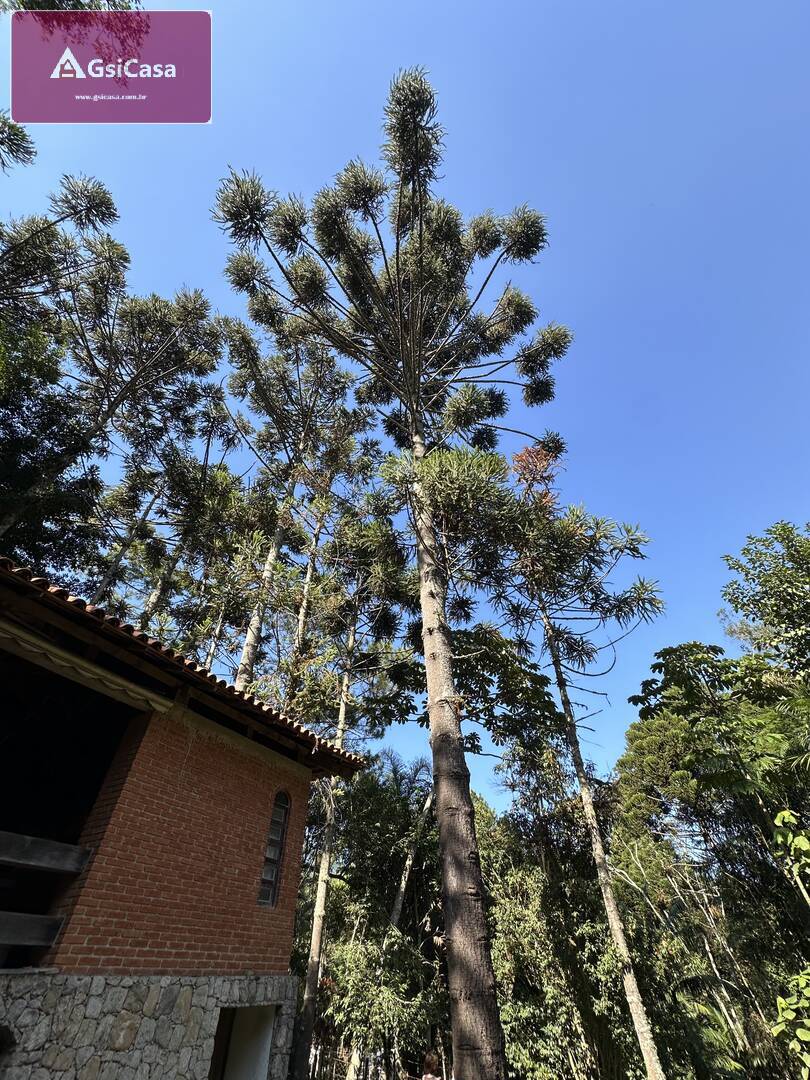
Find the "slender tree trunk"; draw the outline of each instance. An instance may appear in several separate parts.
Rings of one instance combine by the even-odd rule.
[[[552,625],[544,614],[546,637],[566,722],[566,735],[578,782],[585,819],[611,937],[622,966],[622,977],[626,999],[649,1080],[665,1080],[665,1074],[661,1065],[653,1033],[636,978],[620,912],[616,900],[600,828],[594,806],[589,779],[583,762],[575,718]]]
[[[432,788],[427,796],[417,822],[412,841],[405,862],[397,891],[389,915],[389,920],[392,927],[397,929],[401,917],[405,894],[415,858],[416,852],[433,804],[434,795]],[[350,1060],[345,1080],[356,1080],[359,1073],[361,1062],[361,1055],[359,1049],[353,1048],[351,1052]]]
[[[286,513],[294,492],[294,484],[291,480],[280,505],[277,526],[263,566],[256,602],[251,614],[234,683],[236,689],[243,692],[253,680],[255,665],[262,638],[268,595],[273,581],[282,543]]]
[[[433,791],[431,790],[428,794],[420,814],[402,872],[398,889],[389,916],[390,923],[395,929],[399,926],[406,889],[420,840],[429,816],[433,801]]]
[[[323,841],[321,852],[303,1000],[298,1022],[291,1073],[294,1080],[307,1080],[314,1027],[323,943],[323,935],[335,826],[334,799],[338,783],[333,779],[330,784]],[[350,698],[352,663],[356,637],[356,617],[349,629],[346,645],[346,663],[342,679],[338,719],[334,743],[339,747],[343,745],[347,724],[347,711]]]
[[[361,1061],[361,1056],[360,1052],[357,1048],[353,1048],[351,1054],[346,1076],[346,1080],[356,1080],[360,1073]]]
[[[323,526],[323,516],[316,518],[316,524],[311,541],[302,589],[302,595],[297,618],[296,629],[290,660],[290,674],[285,703],[285,710],[290,707],[301,685],[300,664],[304,643],[309,612],[312,586],[317,560],[318,547]]]
[[[294,1050],[292,1072],[293,1080],[307,1080],[309,1073],[309,1063],[312,1045],[323,942],[323,934],[335,822],[333,802],[336,786],[333,780],[330,784],[323,844],[320,857],[318,878],[311,933],[310,945],[302,1006],[298,1022],[298,1029]]]
[[[319,518],[312,538],[302,590],[302,597],[298,614],[294,644],[295,655],[300,655],[303,646],[308,616],[312,584],[317,557],[318,545],[323,524]]]
[[[430,813],[433,802],[433,790],[431,789],[426,798],[416,824],[413,838],[406,857],[396,895],[389,914],[389,920],[392,928],[398,928],[409,878],[412,870],[419,843]],[[408,1074],[402,1062],[397,1039],[395,1035],[395,1069],[401,1080],[407,1080]]]
[[[354,1047],[351,1051],[350,1060],[347,1071],[346,1080],[358,1080],[362,1069],[368,1076],[368,1068],[363,1069],[363,1056],[358,1048]],[[356,937],[359,925],[360,917],[359,915],[355,922],[349,944],[353,944]],[[365,935],[365,929],[361,937],[361,942]]]
[[[216,651],[222,636],[225,617],[225,607],[224,603],[220,608],[217,619],[208,647],[204,661],[204,667],[210,671],[214,662],[216,655]]]
[[[164,566],[156,583],[148,597],[140,618],[140,630],[146,631],[153,616],[162,610],[169,590],[174,573],[183,553],[183,544],[178,543],[173,554]]]
[[[93,605],[98,605],[105,597],[117,575],[124,557],[131,546],[138,526],[140,522],[132,526],[124,540],[120,543],[113,559],[89,601]]]
[[[470,784],[461,731],[461,708],[453,677],[451,634],[446,618],[447,583],[432,515],[416,484],[413,509],[420,588],[420,601],[434,781],[442,873],[442,890],[453,1045],[453,1064],[456,1080],[505,1080],[507,1073],[504,1038],[499,1015],[485,908],[485,890],[482,876]],[[413,454],[418,463],[425,455],[424,439],[419,431],[413,433]]]
[[[677,897],[685,904],[697,907],[701,913],[705,922],[706,929],[703,933],[706,949],[716,972],[717,967],[708,938],[709,934],[716,944],[729,959],[739,981],[754,1008],[765,1026],[769,1025],[768,1020],[731,946],[725,933],[717,921],[713,907],[703,889],[696,889],[691,877],[682,873],[679,875],[688,889],[688,901],[684,896],[678,883],[669,872],[667,877]],[[720,906],[722,911],[722,900]]]
[[[743,1025],[738,1016],[722,975],[719,970],[707,936],[704,931],[702,935],[704,948],[717,983],[717,989],[714,995],[726,1020],[729,1029],[737,1045],[738,1050],[749,1053],[751,1048]]]
[[[117,552],[92,597],[90,603],[96,606],[104,599],[117,574],[122,562],[132,545],[136,537],[145,524],[161,492],[157,491],[151,498],[137,521],[133,523],[124,539],[119,546]]]

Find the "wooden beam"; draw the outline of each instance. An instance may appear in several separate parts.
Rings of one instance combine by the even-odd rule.
[[[187,708],[206,719],[216,721],[211,712],[223,715],[254,732],[276,742],[281,747],[297,755],[302,752],[306,758],[310,751],[309,746],[302,746],[302,738],[297,738],[283,727],[275,725],[269,720],[264,720],[248,707],[240,707],[239,699],[234,698],[233,704],[217,695],[212,684],[192,686]],[[295,755],[294,760],[300,760]]]
[[[177,679],[177,671],[172,671],[168,660],[153,650],[140,655],[138,646],[130,644],[128,636],[117,629],[99,620],[96,625],[80,608],[75,610],[45,593],[35,591],[26,595],[16,594],[16,602],[12,605],[2,600],[4,582],[0,579],[0,618],[5,613],[11,615],[16,626],[20,618],[31,632],[43,633],[42,624],[44,620],[49,630],[65,635],[69,639],[63,646],[76,655],[76,643],[81,642],[87,647],[88,653],[94,650],[119,660],[136,670],[137,675],[146,674],[164,686],[165,693],[171,694]],[[87,654],[86,658],[92,662],[94,658]]]
[[[6,912],[0,912],[0,944],[5,945],[50,946],[54,942],[62,924],[62,918],[40,915]]]
[[[77,874],[82,871],[90,856],[90,849],[41,838],[33,837],[4,831],[0,831],[0,864],[8,865],[25,869],[40,870],[72,874]]]
[[[185,669],[154,650],[142,656],[132,649],[115,642],[116,633],[100,624],[98,628],[82,625],[83,619],[55,610],[53,602],[47,606],[46,616],[55,628],[76,638],[88,645],[121,660],[140,674],[145,674],[167,684],[164,693],[149,691],[152,706],[162,713],[168,711],[175,703],[166,699],[175,694],[178,685],[189,687],[190,695],[187,707],[193,712],[195,699],[203,706],[224,714],[297,752],[303,750],[302,762],[308,765],[309,748],[301,737],[260,718],[248,708],[243,707],[236,697],[231,703],[219,693],[216,684],[199,674]],[[41,620],[43,616],[41,601],[47,594],[41,597],[20,599],[14,610]],[[82,658],[74,651],[67,652],[67,646],[58,646],[32,627],[26,627],[29,636],[36,634],[40,641],[49,642],[52,647],[82,663]],[[22,627],[17,623],[10,623],[2,617],[4,606],[0,600],[0,647],[16,652],[11,642],[2,638],[2,626],[16,626],[18,638]],[[85,659],[84,664],[99,671],[104,669]],[[121,675],[113,677],[119,682],[127,683]],[[33,656],[27,655],[27,659],[37,661]],[[3,590],[0,580],[0,597]]]
[[[234,698],[232,704],[218,692],[215,684],[202,675],[182,667],[154,649],[141,654],[115,639],[121,635],[103,624],[93,627],[79,611],[60,611],[60,602],[44,594],[26,595],[8,588],[16,602],[10,606],[3,598],[6,583],[0,580],[0,646],[55,670],[48,661],[57,658],[52,655],[46,659],[41,652],[37,659],[19,649],[19,624],[15,624],[17,641],[2,640],[3,623],[8,634],[9,623],[1,615],[4,608],[40,620],[45,617],[54,628],[82,641],[91,647],[120,660],[136,671],[166,685],[164,693],[147,689],[121,676],[107,672],[101,686],[98,680],[105,669],[90,661],[77,659],[76,655],[50,643],[53,651],[61,654],[59,660],[72,656],[74,669],[73,679],[125,703],[147,710],[167,711],[175,704],[168,697],[179,684],[191,687],[187,708],[194,712],[195,701],[206,710],[199,713],[210,720],[209,710],[229,716],[264,738],[276,743],[275,749],[310,769],[315,776],[329,775],[352,776],[356,770],[352,764],[332,759],[326,750],[313,753],[310,741],[261,718]],[[47,611],[42,611],[43,601]]]
[[[166,712],[173,706],[173,701],[77,656],[43,637],[0,617],[0,648],[13,654],[18,655],[61,676],[128,705],[148,711]]]

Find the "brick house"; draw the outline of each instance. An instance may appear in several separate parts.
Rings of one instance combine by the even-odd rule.
[[[286,1075],[297,987],[289,966],[309,784],[318,775],[352,775],[361,762],[153,639],[53,585],[0,558],[0,669],[2,704],[0,727],[0,1076],[12,1080],[151,1080],[174,1077],[219,1080],[279,1080]]]

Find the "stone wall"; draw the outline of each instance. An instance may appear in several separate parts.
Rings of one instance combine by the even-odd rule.
[[[221,1007],[277,1005],[268,1079],[279,1080],[286,1078],[296,1001],[297,979],[289,976],[80,976],[37,970],[0,972],[0,1048],[11,1036],[15,1046],[0,1052],[0,1079],[10,1080],[207,1080],[215,1035]]]

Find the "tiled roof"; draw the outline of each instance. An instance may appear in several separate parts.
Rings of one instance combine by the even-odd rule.
[[[287,717],[254,695],[237,690],[235,686],[216,676],[200,664],[140,630],[42,577],[36,576],[30,569],[17,566],[8,558],[0,556],[0,579],[16,583],[35,598],[53,608],[69,611],[71,615],[78,616],[82,623],[135,654],[159,664],[205,686],[206,690],[230,705],[256,715],[269,727],[283,730],[290,737],[311,747],[312,751],[342,765],[340,772],[354,771],[363,765],[363,758],[336,746],[328,740],[322,739],[303,725]]]

